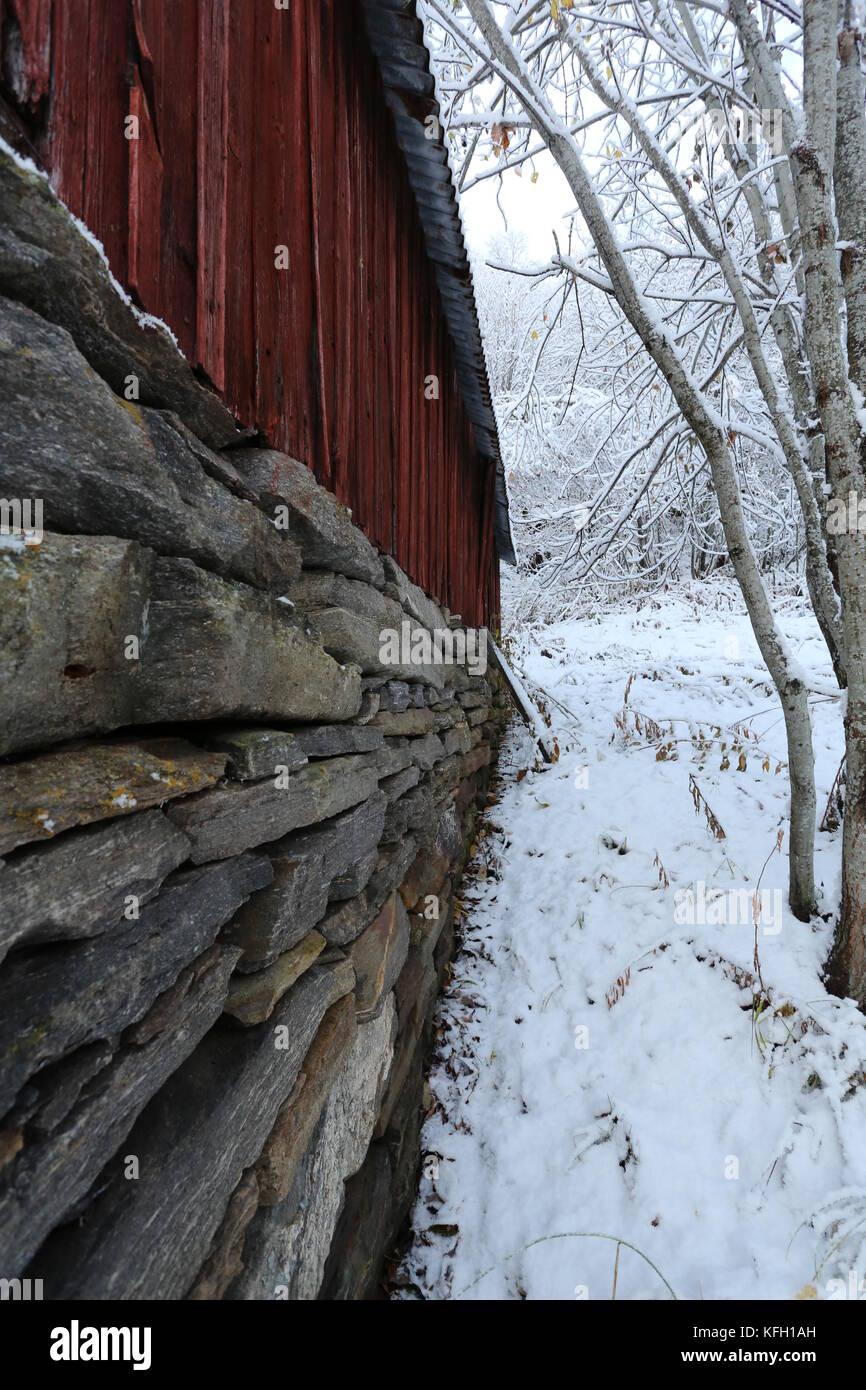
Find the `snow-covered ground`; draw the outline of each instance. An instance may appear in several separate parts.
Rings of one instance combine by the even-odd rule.
[[[490,808],[463,894],[463,947],[440,1009],[431,1106],[423,1134],[425,1172],[397,1297],[601,1299],[622,1298],[784,1299],[821,1296],[866,1295],[866,1021],[852,1003],[829,996],[820,979],[839,894],[839,834],[819,833],[816,867],[822,917],[804,926],[786,908],[788,782],[782,716],[735,592],[717,584],[695,597],[666,597],[626,612],[546,629],[536,645],[517,640],[514,658],[531,683],[548,691],[561,760],[541,769],[524,726],[514,725],[503,748],[498,802]],[[821,817],[842,753],[840,703],[817,695],[812,713]],[[817,627],[800,598],[779,601],[780,622],[803,666],[831,684],[831,672]],[[752,903],[761,869],[757,977]],[[753,1001],[763,986],[770,1003],[756,1019]]]

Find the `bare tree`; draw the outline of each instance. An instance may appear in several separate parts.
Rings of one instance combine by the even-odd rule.
[[[463,187],[553,158],[567,180],[595,251],[560,250],[536,272],[605,295],[622,312],[622,410],[656,393],[661,408],[638,448],[613,456],[588,509],[594,524],[571,541],[560,567],[569,574],[575,554],[590,568],[601,555],[626,555],[651,571],[662,568],[660,512],[684,518],[681,539],[701,558],[708,526],[694,482],[681,471],[681,447],[693,448],[709,475],[727,549],[785,714],[791,779],[790,901],[804,919],[811,910],[815,797],[806,676],[788,656],[762,582],[756,515],[778,523],[772,496],[755,497],[744,470],[744,442],[770,466],[785,465],[798,512],[778,521],[803,542],[810,597],[846,699],[847,802],[843,838],[843,896],[834,960],[836,986],[866,1004],[866,542],[860,503],[866,504],[866,90],[861,48],[862,0],[731,0],[724,6],[704,0],[500,0],[467,0],[467,15],[440,0],[423,0],[445,39],[438,67],[451,122],[473,133],[459,176]],[[487,134],[498,157],[492,167],[469,172]],[[739,395],[731,388],[746,363],[746,389]],[[705,135],[707,117],[720,135],[713,148]],[[664,508],[649,501],[666,487]]]
[[[859,30],[855,27],[851,0],[838,6],[825,0],[806,0],[803,13],[804,59],[803,119],[792,109],[782,82],[778,60],[744,0],[731,0],[731,11],[756,90],[781,110],[798,217],[799,250],[802,260],[805,300],[804,338],[823,442],[829,496],[848,509],[851,498],[866,498],[864,386],[866,381],[866,134]],[[866,648],[866,536],[856,526],[843,529],[836,538],[844,655],[849,687],[845,718],[847,791],[843,837],[842,908],[834,958],[840,985],[866,1004]],[[840,311],[844,307],[847,319],[846,348],[839,333]]]
[[[749,538],[739,483],[724,422],[634,274],[577,141],[552,88],[551,73],[558,69],[548,43],[537,43],[531,21],[544,7],[530,4],[499,19],[487,0],[466,0],[474,28],[472,32],[455,20],[453,14],[434,4],[441,20],[478,64],[506,88],[566,178],[593,243],[615,299],[666,382],[671,395],[709,463],[727,547],[761,652],[779,694],[786,726],[791,794],[791,816],[789,866],[789,900],[793,913],[807,921],[814,907],[814,847],[816,796],[807,685],[778,630]],[[554,28],[553,42],[561,51],[564,41],[580,53],[580,39],[570,37],[566,11],[556,3],[550,7]],[[645,154],[651,151],[658,171],[669,172],[656,143],[648,139]],[[635,110],[630,108],[633,135],[642,129]],[[679,178],[673,170],[670,183],[677,187]]]

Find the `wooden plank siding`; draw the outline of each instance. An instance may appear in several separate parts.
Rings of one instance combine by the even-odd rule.
[[[354,519],[381,550],[393,554],[412,579],[471,623],[494,621],[499,609],[498,565],[493,538],[494,466],[479,455],[459,387],[455,360],[412,191],[357,0],[295,0],[281,9],[271,0],[2,0],[2,25],[17,24],[23,64],[19,89],[5,95],[21,110],[57,192],[103,243],[114,273],[144,309],[168,322],[186,355],[219,391],[242,424],[256,426],[269,443],[303,461],[351,509]],[[439,400],[425,400],[425,378],[439,377]],[[128,139],[128,116],[138,117],[138,139]],[[279,247],[286,247],[287,269],[275,265]]]

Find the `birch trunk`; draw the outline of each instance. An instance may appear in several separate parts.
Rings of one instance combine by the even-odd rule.
[[[783,366],[794,415],[800,458],[786,458],[802,510],[806,543],[806,578],[810,599],[830,655],[834,671],[841,689],[847,684],[841,645],[837,558],[833,541],[826,536],[826,504],[823,488],[825,474],[823,436],[815,424],[816,410],[807,365],[792,312],[789,306],[777,303],[769,320]],[[726,160],[742,188],[754,231],[755,251],[761,279],[774,299],[778,298],[780,288],[771,248],[773,240],[771,219],[761,190],[753,175],[755,167],[724,125],[722,142]],[[799,238],[793,184],[786,164],[775,164],[773,173],[783,234],[794,262],[797,286],[801,296],[804,291],[802,268],[793,249]],[[706,67],[710,64],[696,26],[685,0],[675,0],[676,9],[692,48]],[[706,96],[707,111],[724,115],[722,103],[713,92]]]
[[[809,469],[807,446],[799,440],[788,413],[790,404],[780,393],[762,346],[761,333],[747,286],[721,233],[710,223],[692,199],[682,175],[645,126],[632,102],[610,88],[602,79],[583,40],[568,39],[593,90],[603,103],[626,120],[637,142],[667,186],[700,244],[717,261],[732,297],[742,326],[744,344],[800,502],[806,541],[806,573],[810,597],[840,683],[844,685],[838,626],[838,605],[824,547],[820,517]]]
[[[679,407],[701,445],[710,464],[728,551],[743,594],[760,650],[779,694],[786,725],[791,793],[789,865],[789,903],[800,920],[808,920],[814,907],[814,846],[816,802],[811,731],[806,688],[791,664],[776,625],[747,534],[737,476],[721,419],[710,408],[665,331],[638,288],[596,194],[580,154],[569,133],[521,63],[508,37],[503,33],[485,0],[467,0],[467,7],[488,48],[497,70],[508,82],[534,122],[565,177],[608,274],[619,305],[664,376]]]
[[[858,263],[866,251],[858,209],[862,207],[862,136],[857,132],[864,111],[851,109],[851,73],[843,73],[841,98],[856,129],[837,147],[837,42],[844,70],[850,57],[846,49],[851,36],[845,29],[837,33],[837,6],[824,0],[804,0],[804,132],[800,136],[786,101],[783,110],[799,216],[805,295],[805,343],[825,445],[825,466],[833,497],[848,503],[850,496],[866,497],[862,416],[852,390],[864,363],[846,361],[838,329],[843,290],[837,263],[837,232],[832,198],[834,173],[839,214],[855,233],[853,252]],[[842,635],[848,690],[845,724],[847,786],[843,837],[841,914],[831,965],[833,985],[866,1007],[866,537],[856,527],[837,536]],[[779,106],[785,101],[779,77],[746,0],[730,0],[730,7],[750,70],[756,71]],[[854,304],[855,338],[858,331],[857,277],[847,277]]]

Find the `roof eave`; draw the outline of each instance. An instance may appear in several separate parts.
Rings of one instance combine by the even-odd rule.
[[[413,0],[362,0],[369,42],[378,63],[399,146],[403,154],[436,277],[448,330],[454,347],[461,392],[481,456],[495,463],[496,484],[494,528],[497,552],[505,563],[516,564],[503,466],[461,217],[443,134],[444,129],[420,19]],[[430,138],[430,125],[424,120],[436,116],[436,138]]]

